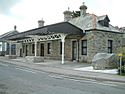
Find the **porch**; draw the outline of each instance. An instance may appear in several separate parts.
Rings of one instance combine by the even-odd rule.
[[[68,60],[73,60],[78,61],[79,59],[79,39],[83,37],[84,34],[83,34],[82,30],[74,26],[67,22],[63,22],[61,23],[60,23],[52,25],[39,28],[35,29],[25,32],[15,35],[17,36],[12,36],[8,38],[8,43],[11,45],[12,42],[15,41],[17,42],[16,45],[21,45],[18,47],[16,47],[16,55],[28,58],[28,60],[33,60],[40,61],[38,60],[44,61],[44,59],[54,59],[61,60],[61,64],[64,64],[65,59]],[[11,55],[11,52],[8,54]]]

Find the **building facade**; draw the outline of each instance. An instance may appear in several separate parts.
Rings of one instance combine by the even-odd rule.
[[[85,62],[91,63],[93,58],[95,54],[100,53],[117,53],[116,50],[117,48],[122,46],[124,33],[120,31],[111,25],[109,24],[110,20],[107,15],[99,16],[97,16],[93,14],[86,13],[87,9],[87,6],[83,4],[80,8],[80,16],[73,18],[72,17],[72,12],[68,10],[64,12],[64,22],[59,23],[46,26],[44,26],[44,22],[43,20],[39,21],[39,28],[33,29],[8,37],[7,40],[16,41],[16,55],[19,56],[25,57],[30,56],[37,56],[44,57],[44,59],[62,60],[62,63],[64,63],[64,60],[74,61]]]
[[[4,34],[0,35],[0,56],[4,56],[8,54],[9,54],[9,53],[10,49],[9,51],[10,47],[9,44],[6,39],[7,38],[10,36],[20,33],[16,30],[16,26],[14,26],[14,30],[8,32]],[[12,51],[11,51],[14,56],[16,53],[16,45],[14,44],[10,45],[12,46],[11,49],[12,47]]]

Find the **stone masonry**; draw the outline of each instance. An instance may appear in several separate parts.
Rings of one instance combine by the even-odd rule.
[[[112,40],[113,42],[113,53],[116,53],[116,49],[122,45],[122,40],[121,42],[123,34],[117,32],[103,31],[90,31],[85,34],[87,35],[80,40],[87,39],[87,55],[80,55],[80,61],[83,62],[81,61],[86,61],[91,63],[93,61],[91,61],[95,54],[102,52],[103,53],[108,53],[108,40]]]
[[[79,41],[79,58],[78,58],[80,62],[84,62],[91,63],[94,56],[96,54],[101,52],[102,53],[108,53],[108,40],[112,40],[113,42],[113,53],[116,53],[116,49],[122,45],[122,40],[121,42],[123,34],[117,32],[103,31],[88,31]],[[44,58],[46,59],[61,60],[60,48],[60,44],[61,40],[52,40],[54,41],[50,41],[38,42],[37,45],[37,56],[40,56],[41,49],[40,48],[40,44],[43,43],[44,45]],[[72,39],[70,39],[66,38],[65,41],[65,60],[70,60],[71,62],[72,58],[72,41],[77,41],[77,39],[76,38]],[[27,55],[30,56],[34,56],[34,53],[32,53],[32,44],[34,43],[25,43],[24,45],[23,43],[24,49],[24,53],[23,53],[25,57],[26,47],[26,45],[28,45],[27,48]],[[83,40],[87,40],[87,55],[81,55],[81,41]],[[48,54],[47,51],[47,43],[50,43],[51,49],[51,54]],[[18,50],[17,53],[19,57],[19,49],[21,49],[21,46],[18,46]]]

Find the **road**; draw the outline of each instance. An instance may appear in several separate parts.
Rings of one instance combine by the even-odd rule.
[[[91,80],[87,79],[79,80],[77,78],[73,79],[72,78],[61,75],[49,73],[44,72],[28,68],[24,67],[16,66],[18,65],[13,65],[6,63],[0,62],[0,94],[125,94],[125,83],[112,82],[104,81],[106,82],[100,81]]]

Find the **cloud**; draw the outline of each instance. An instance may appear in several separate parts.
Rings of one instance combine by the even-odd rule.
[[[125,1],[123,0],[86,0],[0,0],[0,23],[1,27],[0,28],[1,32],[6,32],[12,30],[14,25],[17,25],[17,29],[20,31],[24,31],[29,29],[36,28],[38,24],[37,25],[37,21],[43,18],[44,22],[45,20],[45,25],[50,24],[51,24],[63,21],[64,17],[63,12],[68,9],[69,6],[70,8],[70,10],[79,10],[80,4],[81,6],[83,1],[84,1],[86,6],[88,7],[87,12],[89,13],[93,13],[99,16],[107,14],[109,16],[112,25],[124,26],[125,22],[123,20],[125,16],[125,14],[123,10]]]
[[[0,14],[10,14],[10,8],[14,6],[14,5],[20,1],[22,0],[0,0]]]
[[[24,19],[29,20],[27,19],[32,20],[36,20],[36,21],[43,18],[45,20],[45,24],[50,24],[58,22],[63,21],[63,12],[68,9],[69,6],[71,11],[73,10],[77,10],[78,9],[79,11],[79,6],[82,4],[81,1],[77,1],[76,3],[76,0],[70,1],[72,0],[22,0],[22,2],[17,4],[13,7],[10,9],[12,10],[10,10],[13,15],[17,17],[22,18],[22,20],[26,20]]]

